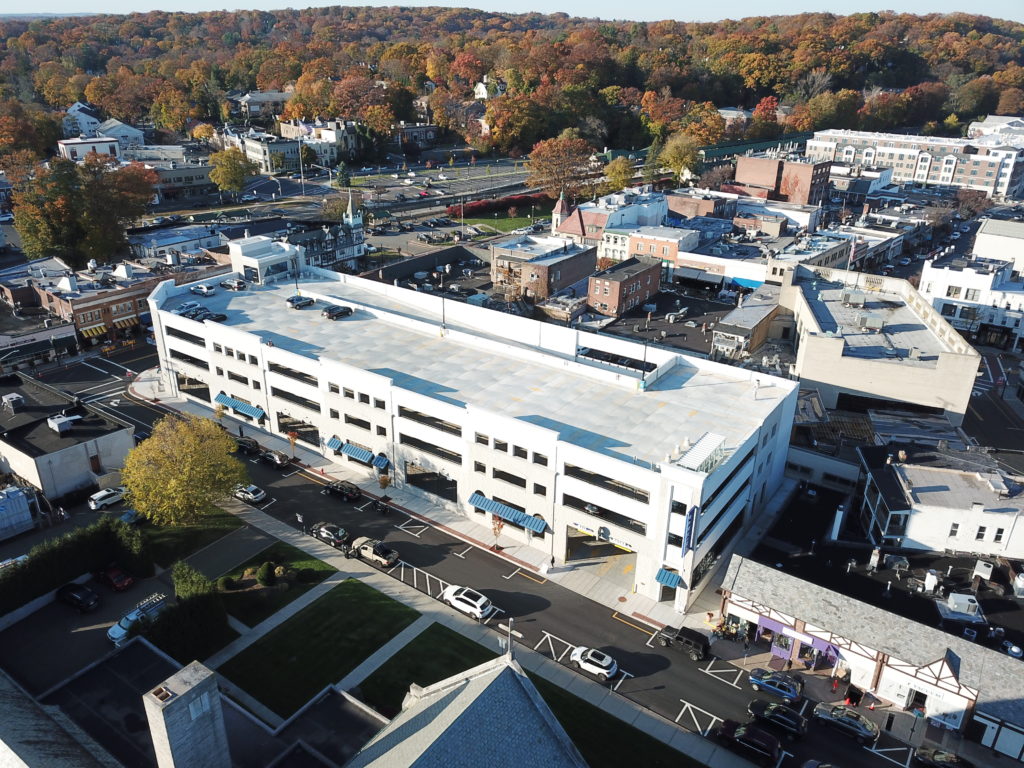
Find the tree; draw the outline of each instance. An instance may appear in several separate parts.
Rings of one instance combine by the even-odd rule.
[[[527,183],[532,186],[539,186],[554,200],[563,192],[573,197],[584,185],[590,159],[593,149],[583,139],[566,137],[546,140],[535,144],[529,156]]]
[[[191,107],[185,96],[179,89],[172,87],[166,87],[155,97],[150,110],[150,116],[156,126],[174,132],[182,132],[190,116]]]
[[[340,188],[345,188],[351,186],[351,174],[347,165],[343,160],[337,164],[336,171],[335,185]]]
[[[1012,87],[1006,89],[1001,92],[997,107],[995,111],[996,115],[1019,115],[1024,113],[1024,90],[1018,88]]]
[[[244,464],[232,455],[235,445],[230,435],[211,420],[194,416],[166,417],[157,422],[150,437],[131,451],[125,461],[122,477],[133,507],[156,525],[186,525],[194,523],[216,510],[218,502],[229,496],[234,486],[248,481]]]
[[[701,188],[713,190],[719,190],[724,183],[733,180],[735,173],[735,166],[730,163],[725,163],[712,167],[701,174],[698,183]]]
[[[300,157],[301,161],[304,166],[319,165],[319,157],[316,152],[316,151],[306,144],[302,144],[300,150]]]
[[[610,192],[624,189],[630,185],[635,173],[634,162],[625,156],[619,156],[608,163],[605,167],[604,172],[607,179],[607,187]]]
[[[29,258],[59,256],[73,268],[81,268],[91,259],[104,262],[127,245],[123,231],[128,224],[143,215],[152,197],[157,174],[138,163],[120,167],[116,158],[90,153],[80,165],[61,159],[51,161],[48,168],[35,168],[31,182],[16,183],[13,196],[15,207],[15,226],[22,241],[22,248]]]
[[[642,168],[642,178],[645,184],[652,184],[658,180],[660,173],[661,166],[660,157],[664,144],[660,138],[655,137],[655,139],[649,147],[646,155],[645,162]]]
[[[670,136],[659,156],[659,160],[662,165],[670,168],[678,178],[681,183],[697,171],[700,165],[699,146],[697,141],[685,132],[678,132]]]
[[[213,126],[207,123],[201,123],[192,129],[192,138],[199,141],[207,142],[214,136],[216,132]]]
[[[983,191],[979,190],[959,189],[956,194],[958,206],[958,212],[965,218],[974,218],[992,207],[993,203]]]
[[[210,172],[210,178],[220,190],[236,194],[240,194],[245,184],[246,179],[257,174],[259,170],[258,164],[250,160],[236,146],[210,155],[210,162],[213,168]]]

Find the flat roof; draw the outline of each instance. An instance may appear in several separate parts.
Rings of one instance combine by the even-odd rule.
[[[899,295],[893,293],[856,291],[840,283],[831,283],[818,279],[801,279],[798,284],[822,332],[826,335],[841,336],[846,343],[843,355],[871,359],[891,359],[903,365],[917,365],[934,366],[939,353],[950,351],[948,345],[931,331],[927,326]],[[845,294],[859,294],[863,300],[863,306],[846,306],[843,301]],[[881,332],[864,329],[864,317],[883,323]],[[916,349],[915,357],[910,355]]]
[[[660,270],[661,264],[660,260],[634,257],[630,257],[622,262],[618,262],[610,267],[591,276],[592,279],[598,279],[619,282],[629,279],[653,267]]]
[[[637,372],[536,347],[538,320],[501,325],[501,333],[481,330],[491,317],[475,314],[491,311],[458,304],[458,313],[448,310],[444,326],[453,333],[440,334],[442,299],[362,279],[323,271],[320,276],[298,279],[299,292],[356,308],[355,315],[338,323],[321,317],[320,309],[292,310],[284,301],[296,291],[292,280],[235,293],[225,290],[203,300],[206,307],[229,316],[223,325],[253,334],[285,350],[313,359],[334,360],[390,378],[397,387],[458,406],[471,405],[555,431],[561,440],[619,459],[659,462],[686,438],[695,443],[706,431],[722,433],[730,449],[747,439],[797,384],[757,374],[762,381],[755,398],[752,373],[731,366],[670,354],[673,350],[648,351],[638,342],[630,352],[635,359],[664,360],[665,372],[641,392]],[[623,340],[605,341],[603,335],[579,333],[579,347],[622,349]],[[161,309],[172,309],[192,297],[186,294],[164,300]],[[593,367],[619,376],[619,381],[587,374]],[[459,322],[458,314],[474,321]]]
[[[978,231],[977,235],[983,234],[1024,239],[1024,222],[1009,221],[995,218],[983,219]]]
[[[519,259],[539,264],[554,263],[562,259],[577,255],[592,248],[581,246],[571,239],[556,237],[540,237],[528,235],[522,235],[509,240],[494,243],[492,253],[494,258],[513,259]]]

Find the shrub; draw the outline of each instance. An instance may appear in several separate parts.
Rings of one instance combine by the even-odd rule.
[[[480,200],[468,202],[463,205],[450,205],[446,210],[447,216],[458,216],[463,215],[469,218],[477,217],[483,214],[498,211],[508,211],[513,208],[520,210],[533,206],[544,206],[543,210],[547,210],[546,206],[550,205],[550,198],[545,194],[540,193],[528,195],[515,195],[489,200]]]
[[[256,577],[259,584],[263,586],[271,586],[275,584],[276,580],[276,576],[274,570],[275,566],[272,562],[266,561],[258,569]]]
[[[315,569],[309,568],[302,568],[297,575],[297,579],[299,582],[308,584],[318,581],[319,575]]]
[[[194,568],[183,561],[178,561],[172,567],[172,580],[177,597],[181,600],[186,600],[192,597],[213,594],[215,591],[213,583]]]
[[[217,581],[217,587],[219,591],[224,592],[233,590],[235,587],[235,581],[229,576],[225,575],[220,577]]]
[[[142,630],[151,642],[180,663],[205,659],[232,639],[234,635],[227,622],[227,613],[219,594],[211,593],[202,595],[196,595],[168,608],[155,619],[152,624]]]

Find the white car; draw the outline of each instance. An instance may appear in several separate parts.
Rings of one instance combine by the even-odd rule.
[[[89,497],[87,503],[89,508],[94,511],[104,509],[123,500],[127,488],[122,486],[118,486],[101,490]]]
[[[206,284],[200,284],[190,287],[190,292],[197,295],[208,296],[212,295],[216,292],[216,288],[214,286]]]
[[[570,662],[574,668],[590,673],[602,680],[607,680],[615,676],[618,671],[617,663],[612,657],[599,650],[582,646],[577,646],[570,655]]]
[[[442,173],[438,174],[437,179],[439,180],[448,180],[449,177]]]
[[[414,180],[412,179],[406,179],[402,181],[402,185],[410,186],[414,184]]]
[[[441,600],[456,609],[478,620],[482,619],[490,613],[493,606],[491,602],[487,597],[472,589],[455,585],[450,585],[441,593]]]
[[[233,493],[234,497],[238,500],[252,504],[260,502],[266,498],[266,492],[253,484],[247,486],[241,485],[235,486]]]
[[[14,217],[12,213],[2,213],[0,216],[0,223],[10,223],[14,221]]]
[[[180,315],[192,310],[200,308],[202,306],[199,302],[193,301],[188,301],[171,311],[173,314]]]
[[[412,171],[410,171],[406,173],[407,177],[412,178],[416,177],[416,173]]]

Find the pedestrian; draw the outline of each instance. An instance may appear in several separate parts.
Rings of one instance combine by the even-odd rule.
[[[65,521],[69,519],[69,515],[61,505],[57,511],[58,520]]]
[[[244,435],[243,428],[242,424],[238,426],[238,431],[239,437],[243,437]]]
[[[296,521],[299,527],[304,534],[306,533],[306,528],[304,522],[304,516],[300,513],[296,513]]]
[[[793,664],[792,659],[788,659],[785,665],[785,671],[788,672],[792,669]]]
[[[750,648],[750,644],[749,637],[745,637],[743,643],[745,653],[746,652],[748,652]]]

